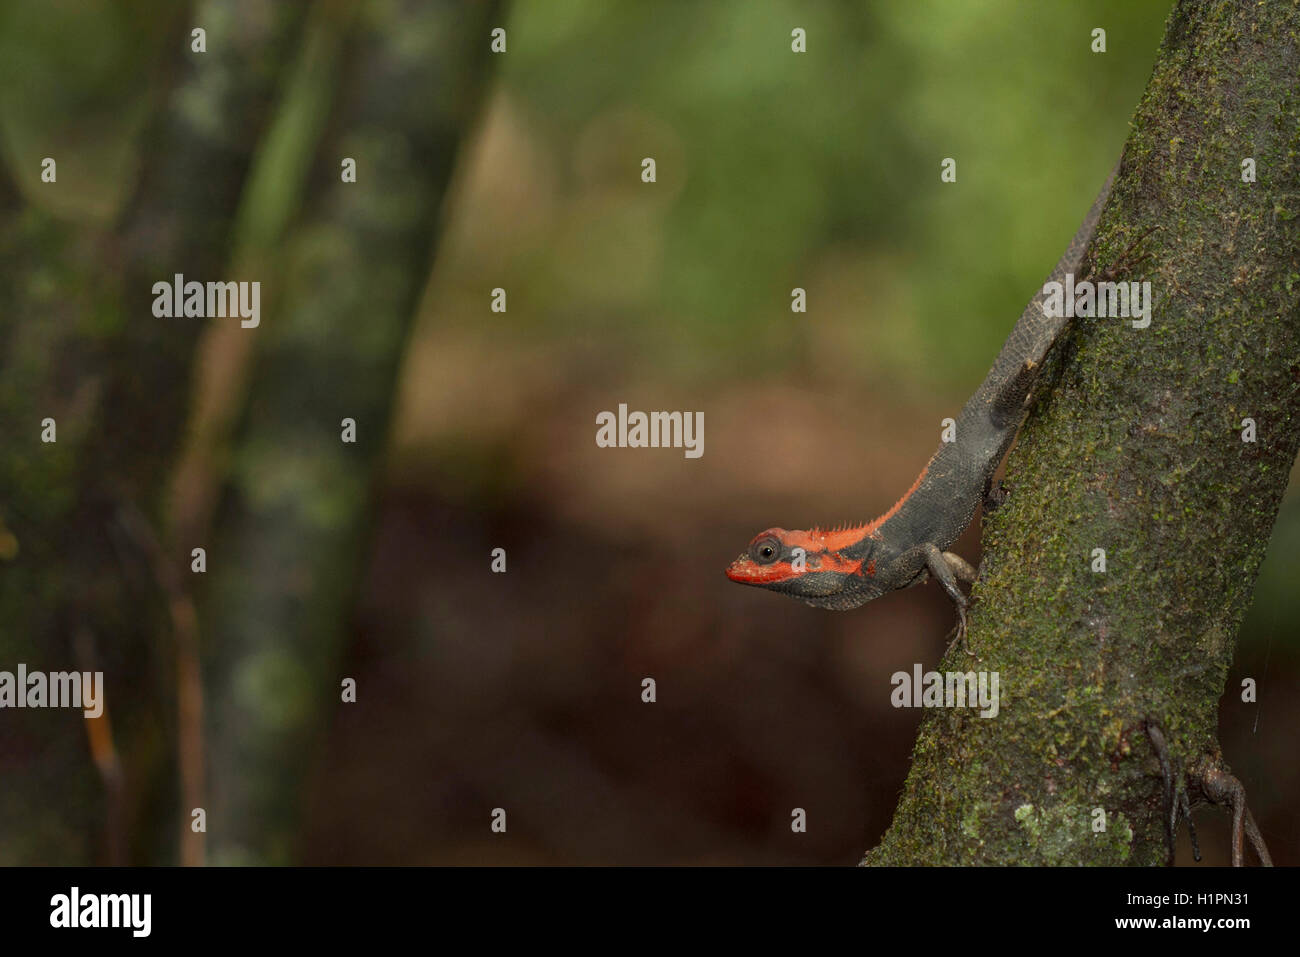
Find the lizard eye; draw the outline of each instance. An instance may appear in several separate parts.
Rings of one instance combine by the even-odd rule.
[[[770,564],[778,558],[781,550],[779,541],[771,537],[766,537],[753,544],[750,549],[750,555],[757,564]]]

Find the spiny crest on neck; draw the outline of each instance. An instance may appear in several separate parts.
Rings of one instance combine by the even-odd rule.
[[[883,523],[896,514],[908,499],[920,486],[926,475],[934,457],[932,456],[908,490],[884,513],[871,521],[857,525],[841,525],[828,530],[814,528],[802,533],[820,544],[815,547],[824,547],[832,551],[837,551],[847,547],[874,533]]]
[[[801,546],[810,551],[839,551],[859,541],[874,530],[878,523],[874,522],[852,524],[845,522],[829,528],[814,527],[810,529],[788,532],[785,537],[788,544]]]

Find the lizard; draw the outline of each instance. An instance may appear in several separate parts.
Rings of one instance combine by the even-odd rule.
[[[826,529],[788,530],[774,526],[758,534],[725,571],[730,580],[793,596],[812,606],[835,610],[850,610],[883,595],[934,578],[954,604],[957,616],[956,637],[965,645],[969,600],[958,583],[974,584],[979,571],[949,549],[972,522],[981,503],[988,512],[1006,500],[1006,489],[992,486],[992,477],[1011,445],[1034,399],[1034,388],[1048,354],[1068,325],[1066,309],[1048,310],[1046,284],[1027,304],[985,378],[955,419],[955,441],[941,443],[907,491],[888,511],[868,523]],[[1059,282],[1080,269],[1119,168],[1117,163],[1046,283]]]

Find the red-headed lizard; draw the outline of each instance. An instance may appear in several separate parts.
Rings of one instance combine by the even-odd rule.
[[[756,536],[726,572],[730,580],[787,594],[818,607],[839,610],[852,609],[887,593],[920,583],[933,576],[953,601],[958,615],[957,637],[965,639],[967,599],[957,582],[974,582],[977,572],[969,563],[947,550],[969,526],[981,502],[991,506],[999,503],[1001,490],[992,489],[992,478],[1026,416],[1034,384],[1047,356],[1069,320],[1052,314],[1044,306],[1046,295],[1041,289],[1031,300],[1008,337],[986,378],[955,419],[955,441],[941,443],[908,491],[885,514],[865,524],[823,531],[770,528]],[[1115,167],[1047,282],[1064,283],[1066,274],[1077,274],[1119,167]]]

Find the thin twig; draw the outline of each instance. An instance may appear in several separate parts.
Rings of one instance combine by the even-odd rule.
[[[108,707],[105,699],[106,689],[102,684],[98,692],[100,713],[94,717],[85,715],[85,725],[92,759],[101,778],[105,791],[105,827],[107,860],[110,866],[122,866],[127,863],[124,791],[124,776],[120,759],[115,747]],[[76,635],[74,641],[74,653],[79,671],[93,674],[98,670],[93,635],[84,626]]]
[[[205,832],[194,832],[191,826],[191,814],[194,809],[204,807],[205,779],[202,682],[199,652],[198,617],[192,600],[174,564],[169,560],[147,519],[131,501],[123,499],[118,510],[118,522],[147,556],[157,582],[167,597],[176,653],[177,703],[178,729],[177,755],[182,804],[180,827],[180,858],[182,866],[202,866],[205,862]]]

